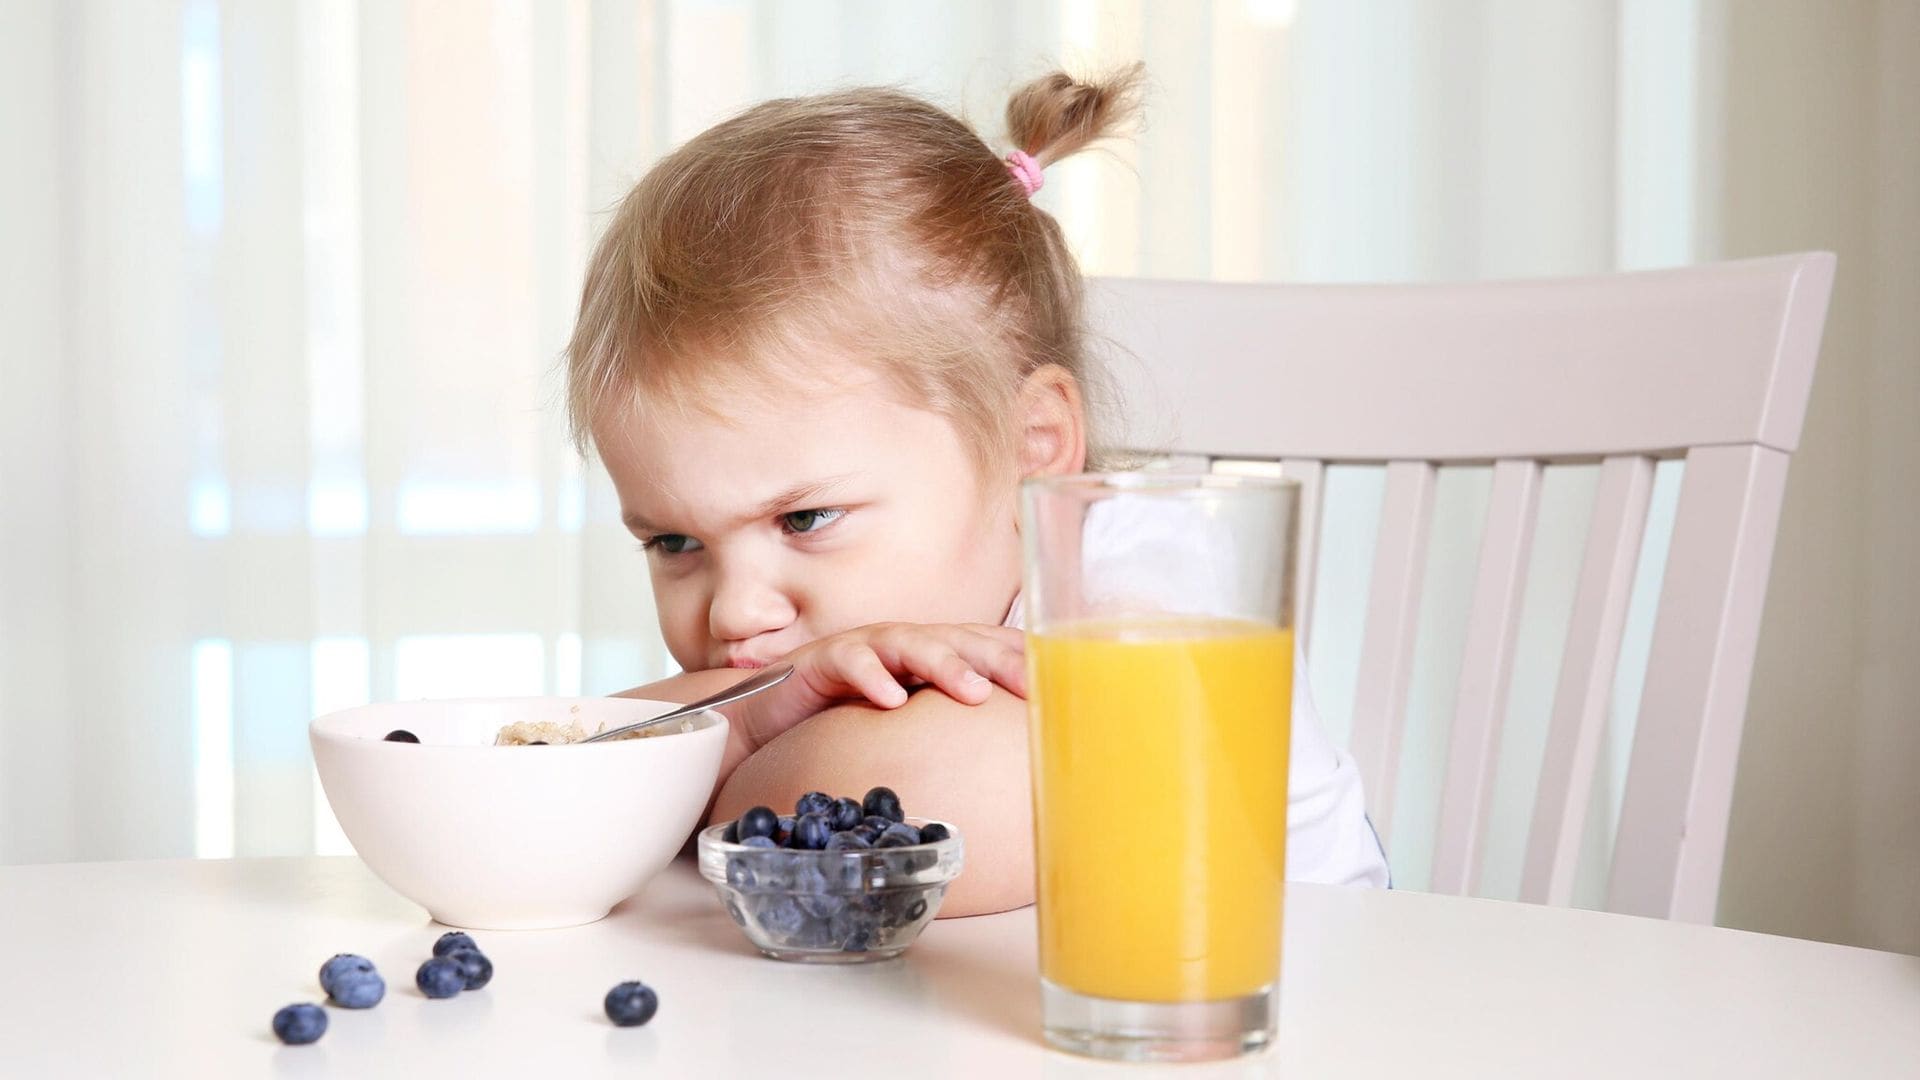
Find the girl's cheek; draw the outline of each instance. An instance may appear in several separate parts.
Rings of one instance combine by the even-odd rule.
[[[653,597],[663,637],[678,661],[686,664],[684,653],[703,654],[706,641],[706,606],[699,589],[693,582],[655,575],[653,582]]]

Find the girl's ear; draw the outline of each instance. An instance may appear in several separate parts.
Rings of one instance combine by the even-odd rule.
[[[1067,370],[1057,365],[1045,365],[1027,376],[1021,388],[1019,406],[1022,423],[1019,466],[1022,477],[1067,474],[1083,471],[1086,460],[1086,427],[1083,403],[1078,382]]]

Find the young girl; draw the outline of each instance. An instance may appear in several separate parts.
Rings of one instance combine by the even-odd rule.
[[[1055,220],[1030,201],[1049,166],[1131,121],[1141,73],[1137,66],[1103,82],[1052,74],[1021,88],[1006,110],[1013,151],[1002,158],[955,117],[900,91],[869,89],[766,102],[706,131],[657,164],[624,200],[594,253],[569,354],[569,407],[576,437],[605,463],[627,524],[646,550],[663,638],[686,674],[627,693],[685,702],[739,680],[742,670],[785,659],[796,671],[781,687],[727,709],[733,728],[711,816],[724,821],[757,804],[788,808],[803,791],[858,792],[885,783],[917,814],[960,821],[968,839],[968,867],[941,910],[944,916],[1003,910],[1032,902],[1033,880],[1017,500],[1021,478],[1083,471],[1095,446],[1084,399],[1098,382],[1086,352],[1081,279]],[[1383,884],[1386,872],[1351,761],[1326,742],[1301,679],[1294,711],[1288,873],[1295,880]]]

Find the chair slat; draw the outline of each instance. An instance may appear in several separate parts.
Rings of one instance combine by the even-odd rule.
[[[1367,810],[1383,844],[1390,833],[1400,747],[1405,724],[1405,706],[1411,679],[1437,469],[1427,462],[1393,461],[1386,467],[1386,486],[1371,578],[1355,699],[1350,747],[1362,775],[1367,777]]]
[[[1508,460],[1496,463],[1480,554],[1449,741],[1450,747],[1437,825],[1430,889],[1446,894],[1470,894],[1477,888],[1488,815],[1508,702],[1526,578],[1537,519],[1543,466],[1534,461]]]
[[[1789,458],[1783,452],[1755,445],[1697,448],[1687,456],[1609,878],[1608,910],[1704,923],[1714,920],[1741,731]]]
[[[1654,460],[1639,456],[1617,456],[1604,460],[1562,659],[1521,880],[1520,899],[1563,906],[1571,902],[1585,819],[1651,495]]]
[[[1308,459],[1288,459],[1282,462],[1282,475],[1299,482],[1301,486],[1300,516],[1297,524],[1295,629],[1303,650],[1308,647],[1313,624],[1312,619],[1324,476],[1324,465],[1320,461]]]

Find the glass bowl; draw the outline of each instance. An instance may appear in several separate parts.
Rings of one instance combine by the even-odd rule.
[[[702,829],[697,842],[701,874],[714,885],[730,917],[761,952],[775,959],[814,963],[858,963],[880,961],[900,955],[935,917],[950,882],[963,870],[964,840],[948,822],[949,838],[907,847],[828,851],[749,847],[723,840],[724,824]],[[917,827],[933,823],[925,819],[908,818]]]

